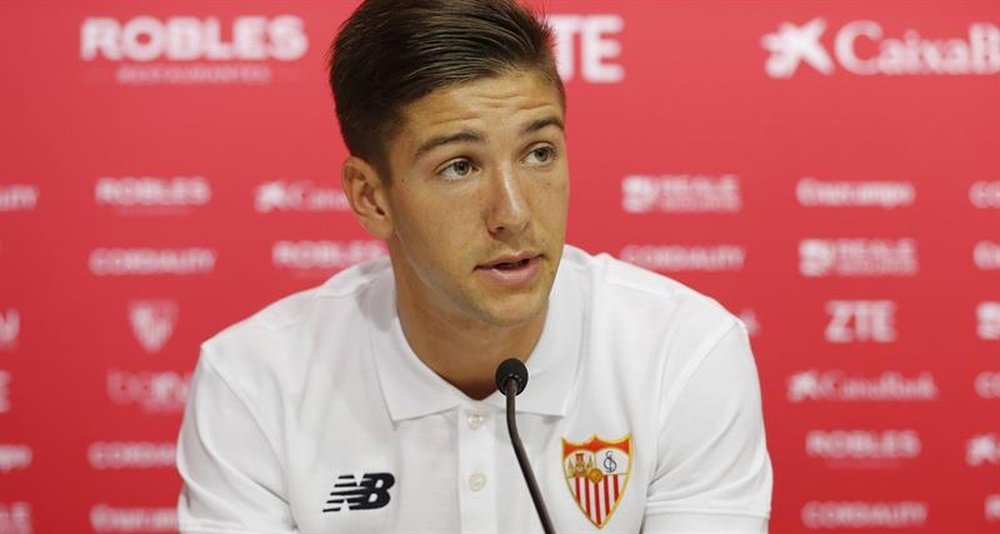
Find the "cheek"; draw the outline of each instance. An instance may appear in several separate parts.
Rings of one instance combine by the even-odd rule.
[[[561,176],[539,182],[537,186],[535,208],[537,217],[547,222],[546,226],[552,228],[564,226],[568,209],[569,191],[569,180],[564,172]]]
[[[423,197],[412,201],[402,206],[397,220],[399,237],[413,253],[417,248],[423,257],[444,268],[449,265],[463,262],[462,258],[469,253],[474,243],[476,224],[474,213],[472,213],[473,203],[466,199],[435,197]]]

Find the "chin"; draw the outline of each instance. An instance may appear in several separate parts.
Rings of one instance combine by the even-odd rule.
[[[546,295],[519,295],[513,298],[503,299],[507,302],[497,303],[491,303],[480,310],[483,322],[500,327],[515,327],[529,323],[545,313],[548,300]]]

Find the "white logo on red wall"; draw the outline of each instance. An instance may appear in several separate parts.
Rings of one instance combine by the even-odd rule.
[[[894,240],[860,238],[862,239],[803,239],[799,245],[799,270],[804,277],[820,277],[833,276],[846,277],[915,276],[919,270],[916,240],[907,238]]]
[[[109,398],[113,403],[123,406],[129,406],[136,405],[148,413],[174,413],[183,411],[189,388],[190,374],[184,375],[170,371],[148,372],[134,372],[110,370],[107,375],[107,389]]]
[[[4,503],[0,502],[0,533],[7,534],[33,534],[35,531],[33,527],[31,508],[30,503],[17,501],[17,502]]]
[[[982,302],[977,307],[976,313],[977,319],[977,334],[980,339],[985,340],[1000,340],[1000,302]]]
[[[740,312],[738,316],[746,329],[748,336],[753,337],[759,335],[761,331],[761,326],[755,311],[750,308],[745,308]]]
[[[881,502],[864,501],[810,501],[804,505],[801,514],[802,524],[810,529],[891,529],[918,528],[926,525],[929,511],[929,503],[913,501]]]
[[[20,316],[18,311],[14,309],[9,308],[0,314],[0,350],[12,350],[17,347],[20,330]]]
[[[6,413],[11,410],[10,393],[11,374],[4,370],[0,370],[0,413]]]
[[[800,205],[807,207],[876,207],[889,210],[912,205],[916,197],[916,190],[913,184],[908,182],[874,181],[825,181],[809,177],[800,179],[796,186],[796,196]]]
[[[304,241],[277,241],[272,248],[272,263],[275,268],[291,270],[302,276],[325,276],[336,270],[342,269],[386,255],[386,247],[382,241],[370,240],[363,240],[343,242],[302,240]]]
[[[978,269],[986,271],[996,270],[1000,270],[1000,243],[996,243],[988,240],[983,240],[976,244],[973,251],[973,259],[975,264]]]
[[[33,456],[32,450],[28,445],[20,444],[0,444],[0,474],[5,474],[11,471],[27,469],[31,465]]]
[[[866,430],[812,430],[807,433],[805,439],[805,450],[808,457],[822,459],[827,466],[837,468],[875,468],[898,467],[902,461],[918,457],[921,453],[922,443],[918,433],[913,429],[876,431]]]
[[[777,32],[765,35],[761,41],[761,45],[772,54],[765,62],[765,71],[771,78],[787,78],[793,75],[801,62],[805,62],[816,70],[827,75],[832,74],[835,68],[833,63],[820,41],[822,35],[826,28],[826,22],[821,18],[816,18],[800,26],[785,22],[780,24]]]
[[[974,207],[982,209],[1000,209],[1000,181],[977,181],[970,187],[969,194],[969,198],[970,202]]]
[[[976,377],[974,381],[974,388],[978,396],[984,399],[1000,399],[1000,371],[982,371]]]
[[[830,318],[824,332],[826,341],[833,343],[865,342],[888,343],[896,341],[895,316],[896,306],[895,302],[887,300],[834,300],[826,302],[825,309]]]
[[[837,64],[847,72],[858,75],[991,75],[1000,72],[1000,28],[989,22],[971,22],[965,35],[943,38],[926,38],[914,29],[908,29],[897,35],[888,36],[880,23],[869,20],[852,21],[842,26],[834,37],[832,58],[821,39],[826,28],[825,19],[817,17],[801,26],[786,22],[779,24],[778,31],[762,37],[761,46],[771,54],[764,64],[765,73],[772,78],[788,78],[794,75],[802,63],[827,76],[833,75]]]
[[[176,445],[172,442],[95,442],[88,447],[87,455],[90,466],[95,469],[104,470],[137,469],[172,468],[176,460]]]
[[[308,50],[309,45],[302,18],[294,15],[283,14],[274,16],[242,15],[227,19],[217,17],[173,16],[164,18],[142,15],[126,19],[96,16],[84,18],[80,27],[80,58],[87,62],[112,62],[116,67],[113,78],[117,83],[135,85],[168,84],[267,84],[276,77],[271,62],[290,62],[302,58]]]
[[[576,15],[572,14],[553,14],[546,17],[553,30],[554,38],[554,51],[559,75],[566,81],[574,80],[578,72],[583,81],[591,83],[618,83],[624,79],[625,71],[623,66],[614,60],[620,57],[622,49],[621,41],[617,37],[624,29],[624,22],[621,16],[613,14]]]
[[[109,206],[124,214],[151,215],[161,215],[184,214],[190,212],[190,208],[205,205],[212,199],[212,189],[207,179],[199,176],[184,177],[180,176],[171,178],[153,177],[101,177],[96,181],[94,192],[95,203],[99,206]]]
[[[132,302],[128,308],[129,322],[132,328],[133,333],[140,344],[148,353],[153,354],[158,353],[170,338],[174,330],[178,315],[179,308],[176,302],[165,300],[143,300]]]
[[[105,504],[97,504],[91,508],[90,515],[91,528],[97,533],[148,532],[177,532],[179,528],[175,506],[165,507],[116,507]]]
[[[209,274],[213,272],[217,255],[214,249],[195,247],[172,249],[134,248],[102,248],[94,249],[89,256],[89,267],[92,274],[99,276],[119,276],[136,275],[140,276],[159,275],[190,275]]]
[[[0,185],[0,213],[7,212],[31,211],[36,208],[40,192],[38,186],[23,184],[9,184],[7,185]]]
[[[1000,465],[1000,442],[996,434],[990,433],[975,436],[967,441],[966,448],[966,461],[969,466],[975,467],[985,465]]]
[[[669,175],[657,176],[629,175],[622,179],[622,210],[627,213],[645,213],[654,212],[677,213],[712,212],[739,212],[742,207],[742,199],[739,176],[729,174],[720,176],[688,175]]]
[[[740,271],[744,267],[746,252],[742,246],[727,244],[723,245],[697,246],[663,245],[627,245],[620,251],[619,259],[647,269],[666,272],[695,271],[715,272],[726,271]]]
[[[910,402],[935,400],[938,395],[938,389],[932,375],[928,372],[923,372],[916,376],[907,377],[896,371],[886,371],[876,376],[862,376],[850,375],[840,370],[808,370],[793,374],[787,381],[787,395],[789,400],[794,403],[809,401],[852,402]]]
[[[318,186],[309,181],[298,181],[274,180],[256,187],[254,209],[259,213],[269,213],[273,211],[314,212],[347,212],[351,209],[346,197],[340,188]]]
[[[989,523],[1000,523],[1000,494],[993,494],[986,497],[984,501],[984,514],[985,520]]]

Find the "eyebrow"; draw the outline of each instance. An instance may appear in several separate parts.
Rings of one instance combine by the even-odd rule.
[[[480,132],[473,130],[464,130],[456,133],[437,136],[432,138],[423,143],[417,150],[415,154],[415,159],[418,159],[427,153],[440,146],[453,143],[466,142],[484,143],[485,138]]]
[[[545,118],[534,121],[523,128],[521,133],[526,134],[535,132],[550,126],[555,126],[560,130],[564,131],[564,125],[561,119],[555,116],[550,116]]]
[[[454,143],[468,142],[481,143],[485,142],[485,136],[480,132],[476,130],[464,130],[456,133],[437,136],[433,137],[422,144],[417,150],[415,154],[415,159],[418,159],[427,153],[441,146]],[[564,126],[562,120],[555,116],[551,116],[531,122],[522,129],[521,134],[523,135],[535,132],[550,126],[554,126],[564,131]]]

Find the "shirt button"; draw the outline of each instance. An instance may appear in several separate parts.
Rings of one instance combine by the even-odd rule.
[[[477,492],[481,490],[485,487],[486,483],[486,475],[477,472],[470,476],[468,482],[469,486],[472,491]]]
[[[470,428],[474,430],[478,429],[482,426],[485,421],[485,416],[482,414],[474,412],[467,413],[467,423]]]

